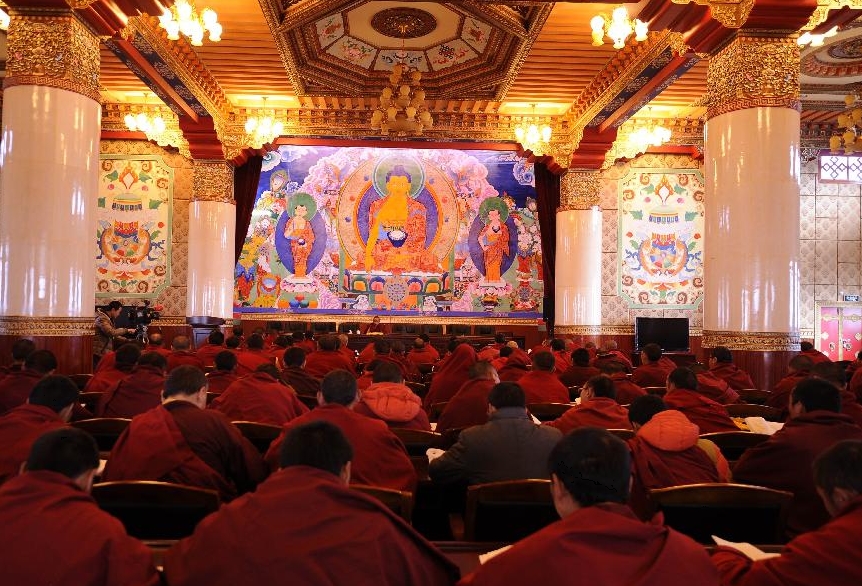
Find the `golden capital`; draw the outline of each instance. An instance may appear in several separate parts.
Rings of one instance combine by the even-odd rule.
[[[800,337],[798,333],[770,332],[754,332],[716,331],[704,330],[701,345],[705,348],[711,348],[723,346],[733,350],[762,351],[800,351]]]
[[[599,205],[600,200],[599,189],[599,174],[594,171],[582,171],[570,170],[561,178],[560,205],[556,211],[588,210]]]
[[[686,5],[692,2],[698,5],[708,6],[712,17],[724,26],[728,28],[740,28],[746,21],[755,3],[755,0],[670,0],[675,4],[681,4]]]
[[[234,166],[228,162],[220,160],[196,160],[193,167],[194,171],[192,201],[213,201],[234,204]]]
[[[94,318],[33,317],[27,316],[0,316],[0,335],[23,337],[35,336],[44,337],[70,337],[86,335],[92,335]]]
[[[800,110],[800,85],[799,81],[800,51],[795,34],[777,36],[766,31],[747,31],[739,35],[709,60],[707,77],[708,93],[707,100],[707,119],[733,111],[761,107],[776,107]]]
[[[33,15],[12,10],[7,40],[7,74],[3,84],[4,89],[24,85],[39,85],[71,91],[88,97],[96,102],[100,102],[99,83],[99,72],[100,64],[99,41],[71,12]]]

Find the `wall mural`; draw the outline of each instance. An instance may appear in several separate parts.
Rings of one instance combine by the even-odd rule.
[[[474,150],[283,146],[266,155],[251,222],[236,270],[235,308],[238,313],[297,313],[410,315],[537,318],[541,316],[542,285],[540,240],[532,164],[508,151]]]
[[[160,157],[148,155],[102,155],[100,159],[100,181],[96,212],[97,221],[96,236],[96,298],[130,297],[135,298],[154,298],[170,284],[170,256],[173,171]]]
[[[619,183],[619,272],[618,293],[629,302],[630,308],[680,309],[696,309],[702,300],[703,281],[704,183],[702,174],[698,170],[638,169],[625,176]]]

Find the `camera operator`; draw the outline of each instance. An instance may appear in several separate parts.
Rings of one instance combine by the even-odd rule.
[[[93,348],[93,365],[94,371],[100,359],[107,353],[113,350],[113,338],[135,333],[135,329],[123,328],[116,328],[114,322],[121,312],[123,307],[122,303],[116,300],[111,302],[102,310],[97,307],[95,321],[95,336]]]

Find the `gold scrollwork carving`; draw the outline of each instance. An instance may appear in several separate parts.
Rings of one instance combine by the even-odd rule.
[[[99,0],[66,0],[66,2],[71,8],[76,9],[83,9],[87,8]]]
[[[599,336],[603,334],[603,326],[597,325],[555,325],[554,330],[554,335],[557,336],[563,335],[576,336]]]
[[[233,184],[234,176],[234,168],[229,162],[218,160],[201,160],[194,162],[194,171],[192,201],[213,201],[234,204]]]
[[[5,335],[23,337],[31,336],[50,337],[58,337],[92,335],[94,330],[94,318],[69,318],[47,317],[15,316],[0,316],[0,335]]]
[[[724,26],[728,28],[740,28],[746,21],[755,3],[755,0],[672,0],[672,3],[679,4],[688,4],[693,1],[695,4],[708,6],[712,17]]]
[[[599,206],[600,198],[599,192],[600,188],[599,174],[594,171],[585,171],[569,170],[561,179],[560,204],[556,211],[587,210]]]
[[[713,348],[719,346],[723,346],[733,350],[766,351],[800,351],[800,333],[766,332],[711,331],[704,329],[701,345],[706,348]]]
[[[709,61],[707,77],[709,92],[707,99],[707,118],[743,109],[762,107],[778,107],[800,110],[800,93],[799,74],[800,52],[795,36],[774,36],[750,32],[740,34]]]
[[[862,9],[862,0],[818,0],[818,5],[812,14],[807,24],[800,29],[803,31],[809,31],[816,27],[827,19],[829,11],[833,9],[838,9],[846,7],[852,9]]]
[[[70,13],[59,15],[33,15],[13,12],[7,39],[7,74],[3,84],[4,88],[26,85],[46,86],[78,93],[98,102],[100,101],[99,82],[100,57],[99,52],[99,39],[94,35]]]

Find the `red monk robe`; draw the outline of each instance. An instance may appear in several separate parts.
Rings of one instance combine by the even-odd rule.
[[[667,378],[671,371],[677,367],[672,362],[669,368],[666,364],[660,362],[644,364],[634,369],[631,379],[633,383],[641,387],[662,387],[666,386]]]
[[[315,396],[320,389],[320,380],[307,373],[305,370],[299,367],[290,366],[283,369],[281,376],[282,380],[296,391],[300,395],[311,396]]]
[[[226,348],[222,345],[218,345],[207,342],[196,351],[195,353],[198,359],[203,363],[205,367],[213,367],[215,363],[215,357]]]
[[[439,353],[430,343],[426,343],[421,349],[412,348],[406,356],[408,360],[417,365],[424,364],[435,364],[440,358]]]
[[[458,586],[516,586],[524,583],[524,578],[529,575],[529,582],[546,586],[559,586],[575,584],[592,585],[657,586],[718,586],[718,576],[703,547],[687,537],[663,525],[656,519],[649,523],[641,522],[626,505],[612,503],[602,503],[579,509],[557,522],[518,542],[509,550],[492,559],[461,581]]]
[[[43,377],[42,374],[32,369],[25,369],[23,370],[10,372],[0,380],[0,415],[26,402],[33,388]]]
[[[274,364],[274,361],[263,350],[247,349],[236,352],[237,362],[236,373],[241,377],[255,372],[258,367],[264,364]]]
[[[477,359],[490,362],[499,357],[500,353],[500,349],[506,344],[499,343],[495,343],[484,347],[477,353]]]
[[[180,366],[187,365],[196,367],[203,371],[205,367],[204,362],[198,356],[196,353],[190,350],[173,350],[167,357],[167,371],[169,372]]]
[[[567,403],[570,401],[569,394],[567,387],[562,384],[555,373],[538,370],[533,370],[523,375],[517,382],[522,388],[525,394],[527,404],[536,403]]]
[[[226,371],[220,371],[216,370],[206,374],[207,380],[207,391],[217,395],[221,394],[232,384],[241,378],[234,372]]]
[[[248,421],[280,426],[300,415],[308,412],[308,408],[298,399],[295,392],[265,372],[257,372],[240,379],[232,384],[226,391],[212,401],[208,408],[221,412],[231,421]]]
[[[588,380],[594,376],[601,374],[601,373],[597,368],[590,366],[585,367],[574,365],[565,370],[559,377],[560,382],[567,387],[575,386],[580,387]]]
[[[495,384],[495,380],[485,379],[468,380],[449,401],[438,419],[436,431],[441,433],[450,429],[464,428],[476,425],[482,425],[488,421],[488,395]]]
[[[848,385],[848,390],[854,394],[857,398],[857,401],[862,401],[862,369],[857,369],[853,374]]]
[[[698,444],[700,430],[679,411],[668,410],[656,414],[637,431],[637,435],[628,441],[632,456],[632,484],[629,501],[633,511],[644,520],[652,517],[654,511],[648,497],[649,490],[687,484],[714,482],[727,482],[729,467],[723,456],[715,449],[716,457],[720,458],[723,474],[719,474],[718,466]]]
[[[459,344],[448,359],[435,372],[428,392],[424,399],[423,404],[427,410],[432,404],[447,401],[453,397],[464,383],[469,379],[468,371],[476,361],[476,351],[467,344]]]
[[[781,410],[781,418],[786,419],[789,414],[789,403],[793,389],[798,383],[810,376],[810,371],[805,370],[792,372],[779,381],[775,386],[765,402],[767,406],[773,407]]]
[[[131,418],[156,407],[161,404],[161,393],[164,387],[165,377],[161,368],[148,365],[136,366],[131,373],[103,394],[99,399],[96,409],[96,416],[103,417]]]
[[[698,385],[697,392],[718,403],[724,405],[740,403],[739,394],[734,390],[722,379],[707,370],[696,374]]]
[[[375,356],[374,349],[374,342],[369,342],[360,352],[357,358],[358,363],[363,364],[367,364],[373,360]]]
[[[354,374],[355,370],[353,363],[343,354],[337,350],[325,350],[321,349],[308,355],[306,361],[305,370],[312,376],[322,379],[325,375],[334,370],[346,370]]]
[[[160,582],[150,550],[139,541],[128,536],[121,522],[99,508],[95,501],[69,478],[56,472],[40,470],[27,473],[12,479],[0,488],[0,572],[4,585],[99,586],[157,586]]]
[[[628,417],[628,410],[612,399],[605,397],[594,397],[568,410],[560,418],[544,424],[558,429],[565,435],[577,428],[590,426],[608,429],[632,429]]]
[[[699,427],[701,434],[725,431],[740,431],[738,427],[729,416],[724,406],[694,391],[685,389],[677,389],[667,392],[663,399],[668,408],[679,410],[693,423]]]
[[[505,365],[498,369],[498,376],[502,382],[516,382],[529,371],[529,367],[531,360],[523,353],[513,352],[506,360]]]
[[[401,440],[390,431],[384,422],[359,414],[339,404],[325,404],[293,420],[286,425],[280,435],[271,445],[266,455],[266,460],[274,471],[278,466],[280,449],[286,433],[291,427],[314,421],[322,420],[336,425],[345,435],[353,448],[354,454],[351,469],[351,482],[414,492],[418,480],[416,472]]]
[[[334,474],[306,466],[293,466],[277,471],[254,492],[227,505],[201,522],[192,536],[179,542],[164,555],[164,572],[171,586],[197,586],[205,584],[267,584],[280,582],[315,585],[351,584],[367,586],[447,586],[457,578],[458,570],[433,546],[378,501],[346,486]]]
[[[847,415],[819,410],[802,414],[787,421],[782,429],[761,444],[745,451],[734,468],[734,481],[794,492],[787,519],[787,533],[791,536],[816,529],[826,522],[829,516],[816,491],[811,470],[814,458],[839,441],[847,439],[862,439],[862,429]]]
[[[81,392],[106,392],[130,374],[133,368],[132,364],[128,366],[123,366],[119,368],[115,364],[114,366],[100,370],[89,380]]]
[[[849,585],[862,584],[862,566],[859,562],[862,540],[862,497],[858,497],[846,505],[835,517],[820,529],[800,535],[784,547],[779,557],[753,562],[749,558],[730,548],[717,548],[711,559],[719,572],[723,586],[800,586],[823,585]]]
[[[390,382],[378,382],[371,385],[363,391],[361,399],[354,407],[354,411],[363,415],[382,420],[391,428],[397,428],[416,429],[424,431],[431,431],[430,423],[427,415],[422,408],[422,401],[410,388],[402,384]]]
[[[822,352],[813,348],[801,351],[800,354],[807,357],[811,359],[812,363],[815,364],[827,362],[832,362],[828,356]]]
[[[555,373],[558,377],[573,365],[570,350],[559,350],[553,352],[555,360]]]
[[[33,442],[41,435],[46,432],[66,425],[57,412],[48,407],[40,405],[31,405],[26,403],[11,410],[0,418],[0,479],[0,485],[18,474],[22,463],[27,460]]]
[[[135,417],[117,441],[103,473],[102,481],[125,480],[157,480],[217,490],[223,501],[229,501],[237,495],[253,489],[266,475],[266,468],[257,450],[221,413],[200,409],[189,401],[175,400]]]
[[[628,405],[635,399],[640,396],[644,396],[646,392],[643,388],[631,382],[628,378],[625,373],[619,372],[608,375],[614,383],[614,387],[616,392],[616,401],[621,405]]]
[[[347,346],[340,346],[338,350],[344,357],[350,365],[350,372],[355,372],[357,363],[357,355],[354,350],[353,350]],[[284,349],[280,349],[283,351],[279,355],[279,360],[283,354]]]
[[[717,362],[709,371],[714,375],[724,380],[732,389],[737,390],[750,389],[757,388],[748,374],[733,363],[721,362]]]
[[[841,413],[850,416],[856,424],[862,426],[862,407],[857,400],[855,395],[848,390],[845,389],[840,391],[841,405]]]
[[[358,390],[363,391],[367,390],[373,383],[373,369],[366,368],[362,375],[357,378],[357,386]]]

